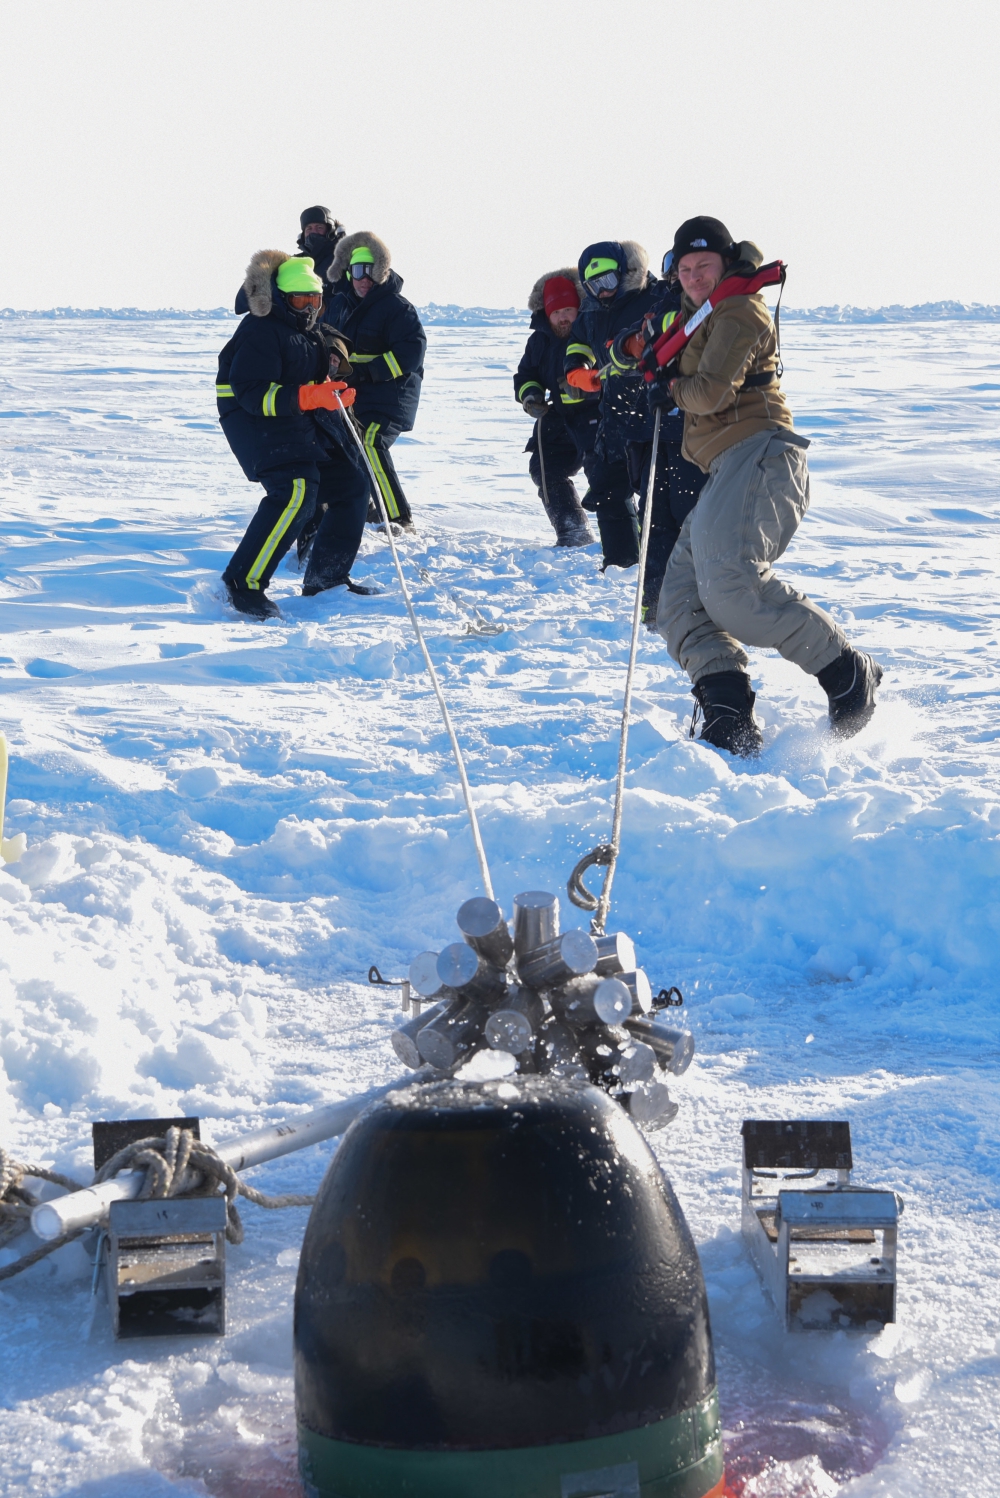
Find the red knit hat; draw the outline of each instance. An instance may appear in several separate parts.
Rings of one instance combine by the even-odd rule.
[[[559,310],[569,308],[576,310],[580,307],[580,299],[574,283],[568,277],[552,276],[544,284],[544,310],[547,317]]]

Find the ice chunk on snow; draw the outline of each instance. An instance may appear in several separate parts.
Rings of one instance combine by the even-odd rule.
[[[859,968],[857,952],[845,945],[832,943],[821,946],[807,962],[806,968],[812,975],[820,978],[829,977],[845,981],[853,975],[864,976],[864,968]]]
[[[778,1463],[749,1481],[743,1489],[743,1498],[833,1498],[841,1486],[825,1471],[817,1456],[811,1455],[791,1462]]]
[[[458,1080],[467,1082],[495,1080],[512,1074],[516,1068],[515,1058],[508,1052],[485,1048],[475,1053],[455,1074]]]
[[[933,1382],[933,1375],[930,1369],[924,1368],[911,1375],[897,1380],[894,1386],[895,1398],[904,1404],[911,1404],[916,1403],[923,1399],[929,1391]]]

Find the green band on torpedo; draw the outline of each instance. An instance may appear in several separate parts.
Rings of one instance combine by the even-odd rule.
[[[717,1391],[702,1403],[678,1415],[638,1429],[605,1438],[535,1447],[481,1451],[413,1451],[331,1440],[299,1426],[300,1466],[308,1498],[472,1498],[563,1498],[563,1494],[618,1493],[627,1498],[704,1498],[723,1478],[723,1457]]]

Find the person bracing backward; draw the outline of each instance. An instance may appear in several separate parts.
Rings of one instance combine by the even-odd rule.
[[[389,249],[382,240],[368,230],[346,236],[339,241],[326,277],[333,290],[324,314],[325,324],[340,331],[353,345],[352,366],[357,389],[354,411],[362,429],[364,442],[390,522],[407,527],[413,522],[411,512],[389,450],[399,435],[413,429],[420,396],[427,339],[415,308],[401,293],[403,279],[392,269]],[[372,518],[380,519],[376,504]]]
[[[346,232],[344,226],[333,215],[330,209],[320,205],[312,205],[300,214],[300,232],[297,239],[299,257],[308,256],[312,259],[314,271],[323,281],[337,244]],[[249,309],[245,288],[241,285],[236,297],[234,310],[239,317],[245,315]]]
[[[753,712],[755,698],[742,645],[774,649],[817,679],[828,697],[830,726],[838,736],[851,737],[871,719],[882,670],[867,654],[853,648],[831,616],[776,576],[772,566],[786,549],[809,506],[808,441],[794,431],[790,409],[781,388],[777,332],[761,292],[726,295],[739,281],[759,269],[763,256],[749,241],[737,245],[719,219],[701,215],[682,224],[674,237],[673,254],[682,290],[680,339],[691,337],[650,386],[650,402],[668,412],[676,406],[684,413],[683,455],[709,475],[695,507],[688,515],[667,564],[657,609],[657,630],[693,682],[693,693],[704,718],[700,739],[744,758],[758,755],[764,741]]]
[[[677,409],[662,409],[652,496],[651,528],[642,593],[642,620],[648,630],[655,633],[658,599],[667,562],[685,518],[695,505],[707,476],[682,454],[683,414]],[[610,351],[612,368],[634,374],[638,372],[638,361],[646,342],[645,329],[656,335],[664,333],[675,323],[680,311],[682,293],[670,250],[665,255],[656,300],[640,322],[615,337]],[[646,524],[646,506],[653,455],[652,432],[647,439],[629,443],[628,458],[633,484],[639,495],[640,524]]]
[[[529,473],[538,490],[560,546],[583,546],[594,542],[573,481],[573,475],[588,464],[597,430],[598,396],[576,390],[565,382],[564,363],[570,330],[580,308],[581,292],[578,272],[570,267],[537,279],[528,298],[532,329],[514,379],[515,398],[535,421],[535,429],[524,451],[530,453]]]
[[[345,422],[351,417],[339,407],[353,404],[354,392],[344,379],[329,376],[349,372],[346,342],[332,349],[316,326],[323,304],[323,289],[309,257],[290,257],[284,251],[266,250],[253,255],[244,283],[249,311],[220,354],[216,390],[221,426],[248,480],[261,483],[266,493],[222,577],[231,602],[240,613],[263,619],[279,613],[266,591],[277,565],[319,507],[325,507],[301,590],[306,597],[343,584],[356,593],[373,591],[352,583],[349,575],[364,531],[369,486],[367,474]]]
[[[603,553],[602,570],[610,565],[629,567],[638,563],[639,551],[633,476],[629,471],[628,443],[650,439],[653,429],[642,381],[633,371],[617,372],[610,363],[610,347],[617,333],[632,326],[650,307],[656,295],[656,278],[649,273],[647,252],[634,241],[605,241],[588,246],[577,264],[585,294],[566,347],[565,376],[575,390],[600,394],[600,416],[594,452],[588,472],[591,494],[594,500]]]

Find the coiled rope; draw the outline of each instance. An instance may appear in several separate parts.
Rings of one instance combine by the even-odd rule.
[[[612,887],[620,845],[624,797],[629,721],[642,606],[642,599],[652,520],[653,491],[657,465],[660,435],[661,409],[656,407],[650,468],[641,538],[629,657],[622,713],[612,830],[610,842],[600,844],[578,861],[567,882],[567,892],[571,901],[579,908],[595,912],[591,922],[591,932],[596,935],[604,934],[610,904]],[[582,882],[582,875],[590,866],[603,866],[607,869],[600,897],[595,896]]]
[[[191,1130],[172,1127],[162,1136],[153,1136],[133,1142],[112,1156],[96,1173],[90,1185],[97,1185],[125,1170],[145,1169],[146,1176],[136,1200],[156,1200],[179,1196],[196,1197],[212,1196],[221,1186],[227,1201],[226,1238],[235,1245],[243,1241],[244,1229],[236,1204],[238,1195],[267,1210],[313,1205],[315,1196],[294,1194],[268,1195],[246,1184],[209,1146],[199,1141]],[[0,1248],[29,1228],[31,1211],[40,1201],[22,1184],[25,1178],[44,1180],[73,1191],[86,1189],[82,1184],[53,1170],[16,1161],[0,1148]],[[89,1231],[83,1227],[47,1243],[0,1269],[0,1280],[9,1279]]]
[[[41,1200],[23,1184],[26,1178],[46,1181],[63,1187],[68,1191],[84,1189],[80,1183],[63,1174],[44,1167],[15,1160],[8,1152],[0,1148],[0,1248],[4,1247],[29,1229],[32,1210]],[[79,1230],[43,1245],[18,1259],[13,1264],[0,1268],[0,1281],[11,1278],[79,1236],[83,1230]]]
[[[415,632],[450,741],[458,772],[485,894],[490,899],[494,899],[494,891],[463,756],[438,677],[424,638],[403,573],[391,526],[378,480],[360,437],[337,391],[336,398],[347,428],[356,444],[371,478],[372,486],[389,542],[396,572],[409,618]]]

